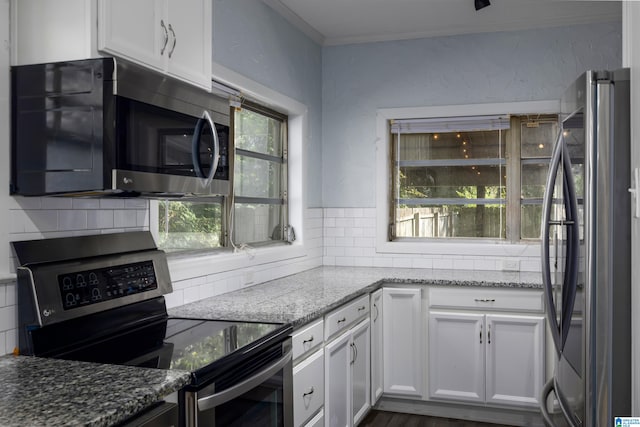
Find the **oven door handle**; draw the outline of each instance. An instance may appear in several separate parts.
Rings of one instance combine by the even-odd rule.
[[[260,372],[225,390],[206,397],[198,398],[197,405],[199,411],[205,411],[225,403],[249,391],[262,383],[280,370],[292,360],[292,350],[289,350],[284,356],[273,363]]]

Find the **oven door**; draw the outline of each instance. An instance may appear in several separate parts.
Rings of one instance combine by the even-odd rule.
[[[128,191],[207,195],[223,195],[229,193],[229,126],[214,122],[211,113],[204,108],[196,116],[158,106],[119,96],[117,100],[116,152],[116,166],[112,178],[114,189]]]
[[[289,337],[284,343],[280,343],[243,362],[238,366],[227,370],[222,378],[196,392],[185,392],[187,426],[208,427],[237,427],[244,426],[293,427],[293,382],[291,341]]]

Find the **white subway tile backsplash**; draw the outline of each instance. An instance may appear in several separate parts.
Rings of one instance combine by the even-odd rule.
[[[82,230],[87,228],[87,211],[83,210],[58,210],[58,225],[59,229],[68,230]]]
[[[343,208],[327,208],[325,211],[325,217],[332,218],[341,218],[345,216],[345,209]]]
[[[125,205],[125,199],[111,198],[101,198],[100,200],[99,198],[100,205],[100,209],[124,209]]]
[[[10,306],[0,307],[0,331],[7,331],[13,329],[17,326],[17,305],[12,305]]]
[[[325,265],[344,265],[346,261],[336,259],[336,255],[341,253],[337,248],[346,248],[345,256],[354,258],[354,265],[368,264],[364,259],[372,259],[372,266],[391,267],[422,268],[480,270],[495,270],[497,266],[502,265],[500,256],[483,256],[479,254],[477,246],[472,245],[460,246],[460,254],[444,257],[436,254],[412,255],[413,261],[407,260],[408,255],[388,253],[378,253],[376,249],[376,208],[324,208],[324,238],[325,256],[323,260]],[[521,271],[539,271],[539,261],[537,251],[533,250],[522,251],[521,247],[515,248],[507,245],[503,248],[508,259],[519,261]],[[354,251],[355,247],[363,250]]]
[[[114,220],[114,226],[118,228],[128,228],[137,226],[137,214],[135,210],[116,210],[113,212]]]
[[[17,336],[18,338],[18,333],[17,329],[12,329],[5,332],[5,348],[6,353],[10,353],[14,351],[18,346],[18,341]]]
[[[6,285],[2,284],[0,284],[0,307],[4,307],[8,305],[6,301]],[[3,354],[5,353],[0,353],[0,355]]]
[[[87,212],[87,222],[88,228],[93,229],[109,229],[114,227],[114,214],[112,210],[92,210]]]
[[[91,209],[100,209],[100,199],[82,198],[73,198],[72,201],[72,209],[84,209],[86,210]]]
[[[41,209],[50,209],[54,210],[67,209],[73,209],[73,203],[71,198],[57,197],[42,197],[41,200]]]
[[[10,353],[6,346],[6,336],[7,332],[0,332],[0,355],[4,355]]]
[[[24,232],[30,233],[54,231],[58,231],[58,212],[54,210],[30,210],[25,212],[27,217],[24,226]]]

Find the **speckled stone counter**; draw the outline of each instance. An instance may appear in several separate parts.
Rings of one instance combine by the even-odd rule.
[[[319,267],[307,271],[233,292],[216,296],[174,308],[168,311],[171,316],[197,318],[290,323],[296,328],[322,316],[334,308],[362,294],[370,292],[385,284],[405,284],[431,286],[466,286],[528,288],[541,288],[541,277],[539,273],[519,273],[487,271],[435,270],[383,268]]]
[[[146,408],[189,383],[191,375],[185,371],[167,370],[98,364],[23,356],[0,356],[0,425],[8,427],[43,426],[109,426],[117,424]]]

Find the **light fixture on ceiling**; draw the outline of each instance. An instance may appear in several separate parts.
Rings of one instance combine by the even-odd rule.
[[[474,0],[475,4],[475,7],[476,11],[488,6],[491,4],[489,0]]]

